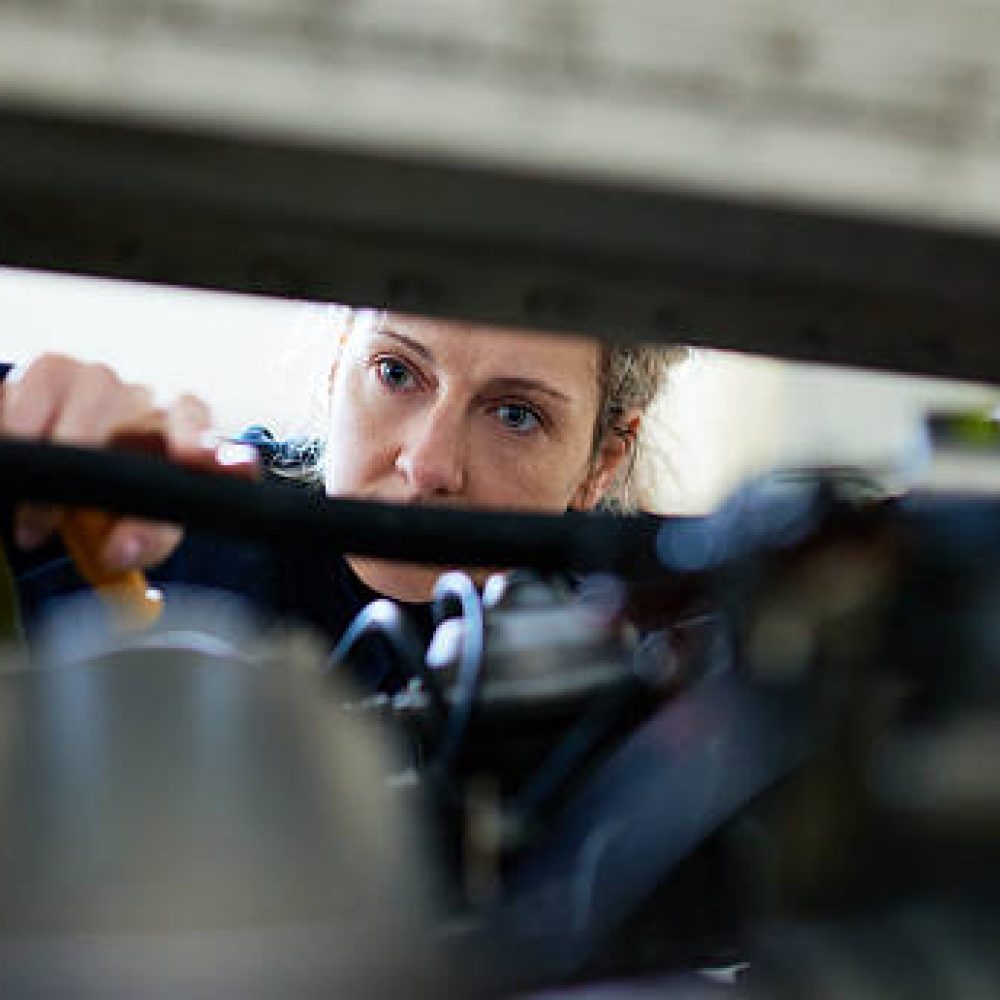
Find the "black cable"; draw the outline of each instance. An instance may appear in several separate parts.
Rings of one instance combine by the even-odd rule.
[[[436,583],[433,594],[436,605],[440,608],[449,597],[457,600],[461,608],[462,633],[461,654],[447,726],[437,757],[437,764],[446,773],[460,751],[474,708],[483,668],[485,648],[485,629],[483,609],[477,589],[469,576],[461,571],[452,571],[441,576]]]
[[[419,679],[422,683],[439,722],[443,723],[447,715],[447,710],[438,684],[426,666],[423,646],[412,624],[398,604],[386,599],[379,599],[369,603],[356,615],[332,652],[329,660],[331,672],[340,664],[346,662],[353,648],[364,639],[377,636],[383,637],[394,651],[401,673],[408,679]]]
[[[328,545],[335,551],[442,565],[493,566],[526,566],[549,570],[612,571],[634,578],[659,571],[654,549],[658,519],[572,512],[560,515],[476,511],[394,505],[339,498],[274,482],[254,482],[184,469],[159,458],[134,453],[4,440],[0,442],[0,498],[9,503],[28,501],[89,507],[182,524],[196,530],[283,544]]]

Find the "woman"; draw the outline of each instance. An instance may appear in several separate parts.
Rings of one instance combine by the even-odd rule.
[[[642,419],[676,353],[647,348],[606,347],[587,339],[501,331],[465,323],[357,311],[350,313],[330,370],[326,448],[322,471],[327,493],[387,501],[546,512],[591,508],[621,493],[622,479],[632,464]],[[237,591],[278,614],[301,616],[336,637],[366,601],[380,595],[415,604],[428,601],[441,569],[332,553],[281,552],[200,539],[181,545],[180,529],[122,518],[106,536],[99,557],[111,568],[157,568],[153,578],[199,582]],[[190,396],[158,408],[148,389],[123,383],[109,368],[47,355],[7,381],[0,406],[0,427],[7,436],[97,446],[120,444],[139,435],[154,439],[169,457],[184,464],[230,474],[253,474],[253,452],[218,446],[206,406]],[[36,507],[20,509],[14,516],[14,545],[34,554],[19,586],[29,620],[48,597],[80,585],[66,561],[59,561],[51,539],[61,513]],[[384,680],[384,664],[370,678],[375,684]]]

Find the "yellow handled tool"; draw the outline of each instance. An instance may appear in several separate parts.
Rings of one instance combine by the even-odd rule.
[[[124,631],[136,631],[148,626],[157,620],[162,611],[163,593],[149,584],[141,570],[109,570],[102,565],[98,557],[102,545],[114,523],[114,517],[100,511],[78,509],[67,512],[62,519],[61,532],[65,545],[83,578],[91,585],[110,608],[120,628]]]

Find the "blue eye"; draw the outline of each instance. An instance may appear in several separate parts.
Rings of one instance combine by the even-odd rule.
[[[496,412],[499,419],[506,428],[521,433],[527,433],[541,425],[538,415],[528,406],[518,403],[503,403],[497,407]]]
[[[378,361],[377,370],[380,381],[388,388],[395,391],[403,391],[415,387],[415,377],[407,365],[398,359],[392,358],[383,358]]]

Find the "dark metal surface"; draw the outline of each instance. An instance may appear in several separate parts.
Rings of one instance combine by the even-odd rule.
[[[801,692],[757,689],[738,675],[722,671],[663,708],[597,770],[538,847],[517,865],[487,927],[496,945],[518,955],[522,967],[562,975],[578,970],[610,932],[666,879],[667,874],[711,834],[761,792],[790,773],[806,756],[813,736],[810,710]]]
[[[433,162],[175,132],[107,122],[62,119],[0,108],[0,263],[275,295],[390,306],[396,309],[531,327],[694,343],[799,358],[986,380],[1000,379],[1000,243],[993,235],[841,215],[673,190],[632,189]]]

